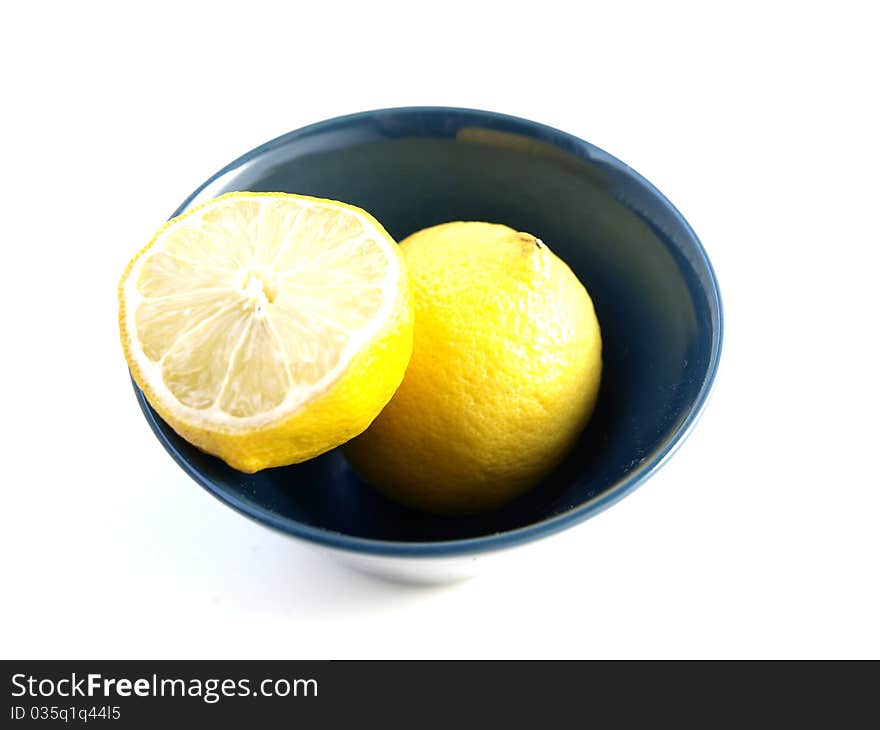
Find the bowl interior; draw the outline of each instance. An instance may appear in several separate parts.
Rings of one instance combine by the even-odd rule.
[[[353,472],[338,449],[304,464],[245,475],[185,443],[142,402],[158,436],[179,462],[206,487],[241,511],[283,529],[314,528],[332,534],[392,542],[430,542],[487,536],[541,522],[629,487],[665,453],[680,436],[712,379],[720,337],[720,314],[712,271],[692,231],[662,196],[620,162],[587,143],[541,125],[483,112],[441,109],[409,109],[367,113],[324,122],[275,140],[236,161],[199,189],[179,210],[227,191],[284,191],[343,200],[371,211],[397,241],[423,227],[454,220],[480,220],[503,223],[538,236],[572,268],[591,293],[603,332],[604,375],[596,414],[565,463],[535,489],[504,509],[475,518],[443,518],[411,512],[379,496]]]

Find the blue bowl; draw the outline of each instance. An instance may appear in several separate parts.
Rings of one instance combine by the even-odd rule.
[[[597,411],[570,456],[549,478],[508,507],[477,517],[451,518],[415,513],[383,498],[358,477],[338,449],[303,464],[245,475],[189,445],[159,418],[136,387],[137,397],[149,424],[168,452],[194,480],[233,509],[273,529],[360,559],[359,564],[394,575],[418,578],[426,565],[441,565],[440,578],[457,576],[456,563],[539,539],[588,519],[631,492],[653,474],[689,432],[705,404],[718,366],[722,337],[722,312],[717,281],[702,245],[684,218],[656,188],[616,158],[580,139],[547,126],[509,116],[476,110],[424,107],[371,111],[324,121],[284,135],[245,154],[205,182],[173,214],[228,191],[283,191],[341,200],[369,210],[398,241],[424,227],[455,220],[496,221],[541,237],[573,270],[590,290],[602,328],[604,371]]]

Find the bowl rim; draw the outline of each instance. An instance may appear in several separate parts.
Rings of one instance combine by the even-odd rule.
[[[682,214],[652,183],[614,156],[584,140],[545,124],[506,114],[470,108],[435,106],[407,106],[376,109],[339,116],[307,125],[282,135],[252,149],[222,168],[194,190],[170,217],[178,216],[209,186],[221,177],[254,159],[299,138],[382,115],[395,114],[429,114],[479,117],[484,123],[488,119],[503,126],[506,131],[515,131],[540,140],[564,144],[566,150],[580,157],[614,168],[616,172],[647,191],[683,228],[700,264],[705,268],[710,313],[718,323],[713,332],[708,365],[701,387],[689,411],[656,454],[603,493],[566,511],[511,530],[468,538],[419,542],[382,540],[355,536],[324,528],[308,525],[258,506],[227,491],[206,477],[190,463],[163,431],[155,413],[132,378],[132,383],[140,406],[152,430],[168,453],[191,478],[216,498],[244,516],[284,534],[327,547],[354,553],[406,558],[438,558],[481,553],[507,549],[560,532],[600,513],[634,491],[659,470],[688,437],[705,409],[716,378],[722,349],[724,322],[722,302],[716,273],[700,240]]]

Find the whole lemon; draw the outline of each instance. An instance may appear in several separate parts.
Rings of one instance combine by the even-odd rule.
[[[590,295],[568,266],[535,236],[501,225],[479,222],[453,222],[418,231],[400,243],[414,296],[415,318],[413,353],[401,386],[370,427],[344,447],[353,466],[386,496],[415,508],[441,513],[473,513],[497,507],[527,490],[557,465],[583,429],[594,409],[601,377],[601,333]]]

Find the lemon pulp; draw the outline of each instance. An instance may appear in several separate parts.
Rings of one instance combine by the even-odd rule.
[[[338,202],[278,193],[230,193],[198,206],[167,223],[129,265],[119,286],[121,339],[131,372],[153,407],[183,437],[245,472],[300,461],[337,446],[366,428],[400,383],[411,350],[412,316],[407,279],[395,242],[368,213]],[[340,410],[336,414],[327,411],[328,404]]]

